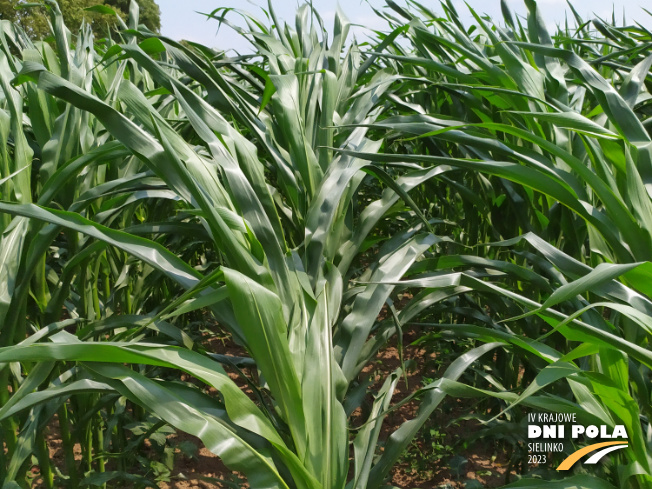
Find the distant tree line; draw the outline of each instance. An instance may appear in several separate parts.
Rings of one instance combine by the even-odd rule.
[[[97,5],[104,5],[113,9],[121,18],[126,19],[128,15],[130,0],[57,0],[68,28],[74,31],[79,28],[83,20],[91,24],[92,28],[98,36],[105,37],[110,29],[116,26],[118,20],[112,15],[84,10]],[[24,8],[19,8],[23,5],[29,4],[34,5],[34,2],[22,0],[0,0],[0,19],[14,22],[18,24],[34,39],[41,39],[50,34],[47,13],[44,7],[35,6]],[[157,33],[160,29],[160,9],[154,0],[138,0],[140,11],[140,23]]]

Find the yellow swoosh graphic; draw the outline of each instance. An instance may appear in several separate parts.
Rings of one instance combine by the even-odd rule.
[[[613,442],[606,442],[598,443],[584,447],[578,450],[569,456],[561,463],[557,469],[559,471],[564,470],[568,470],[583,456],[600,448],[615,445],[625,445],[629,443],[625,441],[615,441]]]

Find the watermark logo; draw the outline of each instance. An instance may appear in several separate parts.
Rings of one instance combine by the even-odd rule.
[[[600,439],[601,441],[582,447],[564,459],[558,467],[557,471],[566,471],[586,455],[593,454],[585,460],[584,464],[595,464],[606,455],[612,452],[628,446],[626,428],[622,425],[616,425],[612,428],[606,425],[586,425],[578,423],[575,413],[528,413],[528,451],[530,464],[545,464],[549,454],[564,452],[568,441],[575,441]]]
[[[582,448],[573,453],[562,462],[557,469],[559,471],[569,470],[576,462],[584,456],[596,450],[600,450],[584,462],[584,464],[595,464],[604,456],[611,452],[628,446],[628,442],[613,441],[615,442],[603,442],[590,445]]]

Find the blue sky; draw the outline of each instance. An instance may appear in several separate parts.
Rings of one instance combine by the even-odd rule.
[[[248,43],[226,26],[222,26],[218,34],[216,34],[218,22],[214,20],[209,20],[195,12],[210,12],[218,7],[234,7],[245,10],[264,20],[260,6],[267,6],[267,0],[157,0],[162,14],[162,34],[175,39],[186,39],[221,49],[233,49],[243,52],[248,51]],[[644,6],[652,11],[651,0],[630,0],[626,1],[600,0],[572,0],[574,7],[586,20],[596,14],[602,17],[610,17],[614,8],[618,19],[622,18],[624,8],[628,22],[639,22],[648,28],[652,28],[652,17],[640,8]],[[385,2],[381,0],[340,0],[339,5],[352,23],[361,25],[352,30],[358,39],[364,38],[364,33],[367,28],[382,28],[383,22],[373,13],[370,4],[377,8],[384,8]],[[565,0],[539,0],[538,5],[547,23],[552,26],[563,21],[567,12],[571,16]],[[501,19],[500,0],[466,0],[477,12],[489,14],[496,19]],[[272,0],[277,15],[286,21],[293,24],[295,10],[298,2],[290,0]],[[328,24],[331,24],[338,5],[337,0],[313,0],[313,4]],[[522,0],[507,0],[514,12],[523,14],[526,10]],[[441,11],[438,1],[423,0],[422,3],[436,11]],[[459,11],[463,13],[466,9],[462,0],[453,0]],[[233,21],[240,20],[234,12],[228,18]],[[401,5],[405,2],[397,0]]]

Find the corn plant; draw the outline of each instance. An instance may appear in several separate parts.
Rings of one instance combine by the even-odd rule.
[[[166,425],[196,436],[231,469],[243,473],[251,487],[374,488],[383,487],[392,467],[446,395],[481,397],[515,429],[525,407],[574,413],[587,423],[627,425],[632,449],[621,455],[626,470],[576,474],[556,483],[561,487],[646,487],[650,483],[649,430],[650,334],[648,193],[649,137],[644,120],[647,31],[595,24],[605,39],[595,40],[579,17],[578,33],[559,31],[553,43],[530,0],[527,29],[514,21],[507,8],[504,29],[477,15],[475,31],[465,29],[451,3],[443,4],[446,20],[414,1],[409,10],[387,2],[394,13],[379,12],[392,28],[369,49],[348,38],[349,22],[338,12],[330,32],[310,5],[299,7],[294,28],[277,18],[271,4],[267,12],[273,26],[245,14],[246,28],[232,26],[252,42],[256,55],[233,58],[200,45],[167,39],[139,26],[135,1],[120,41],[95,41],[89,27],[68,33],[55,1],[47,1],[55,45],[32,41],[16,27],[2,21],[0,127],[2,168],[1,323],[2,426],[4,487],[29,487],[25,473],[35,453],[45,486],[83,487],[117,480],[153,487],[151,476],[131,473],[127,457],[115,457]],[[381,441],[381,431],[403,372],[398,368],[372,392],[363,369],[389,341],[413,323],[423,328],[424,337],[472,338],[475,346],[452,362],[441,377],[412,395],[421,400],[418,414]],[[198,342],[187,319],[205,310],[249,356],[217,355]],[[55,414],[61,429],[67,467],[53,467],[42,432]],[[140,439],[126,438],[125,424],[154,419]],[[371,392],[374,398],[362,425],[353,426],[351,416]],[[253,392],[249,396],[226,372],[238,372]],[[398,292],[411,297],[399,311],[394,305]],[[219,9],[207,15],[225,23],[227,12]],[[74,443],[81,444],[82,462],[74,460]],[[508,487],[530,487],[538,482],[523,480]],[[180,381],[180,371],[197,382]]]
[[[31,406],[28,427],[12,447],[6,484],[14,483],[30,452],[22,449],[57,409],[63,419],[74,406],[67,397],[84,392],[87,409],[114,412],[101,404],[128,399],[174,427],[196,435],[230,467],[245,473],[252,487],[342,487],[347,484],[349,440],[346,419],[357,403],[345,401],[365,361],[380,345],[365,345],[376,318],[394,288],[391,284],[363,284],[344,295],[352,278],[360,273],[351,266],[362,247],[366,232],[352,234],[353,208],[367,168],[376,179],[391,182],[390,204],[405,194],[405,188],[362,160],[334,153],[334,145],[373,152],[381,145],[368,139],[364,128],[335,131],[333,124],[373,121],[381,111],[377,102],[393,79],[380,72],[362,93],[356,93],[361,57],[354,43],[340,60],[348,26],[340,15],[336,20],[336,40],[329,46],[310,25],[307,6],[298,11],[298,31],[256,32],[261,51],[266,45],[269,71],[264,85],[233,61],[144,32],[93,57],[88,29],[77,36],[77,49],[97,72],[113,74],[107,81],[73,58],[56,4],[51,4],[60,65],[53,70],[40,55],[14,57],[14,86],[6,85],[6,93],[18,99],[18,90],[35,90],[42,99],[66,101],[66,110],[54,124],[73,120],[96,136],[89,147],[73,147],[54,164],[42,190],[57,182],[59,189],[94,165],[108,163],[102,174],[106,179],[70,201],[40,200],[41,206],[5,203],[3,209],[40,235],[19,265],[27,270],[11,295],[9,323],[21,319],[18,305],[30,302],[37,258],[42,263],[53,241],[65,228],[69,258],[58,275],[52,276],[57,288],[49,299],[47,286],[33,325],[39,332],[20,342],[24,330],[14,336],[6,361],[42,361],[32,370],[14,372],[15,393],[2,407],[5,420]],[[258,406],[233,383],[210,353],[197,351],[167,319],[205,306],[251,355],[263,380],[257,388]],[[197,237],[212,254],[204,274],[161,245],[170,229],[148,225],[127,233],[135,203],[141,199],[177,199],[177,231],[202,229]],[[377,282],[397,280],[411,264],[436,243],[438,238],[416,226],[396,236],[366,268],[368,279]],[[107,263],[114,248],[139,260],[142,280],[167,278],[165,288],[177,291],[165,305],[133,304],[134,291],[106,268],[129,274],[130,260]],[[352,486],[367,485],[383,414],[397,381],[397,373],[388,379],[372,420],[355,438],[356,466]],[[153,378],[157,370],[130,369],[125,363],[180,369],[220,391],[217,399],[178,382]],[[92,454],[101,453],[106,428],[82,435],[87,443],[87,470],[104,471],[104,463],[92,464]],[[141,340],[140,330],[150,328],[172,338],[179,347]],[[490,348],[482,347],[452,365],[449,375],[456,379],[467,365]],[[79,484],[73,461],[69,469],[70,485]],[[385,213],[370,215],[365,229],[370,229]],[[127,290],[123,301],[115,300],[119,290]],[[75,277],[77,301],[70,301]],[[383,483],[384,465],[374,484]],[[75,317],[61,321],[62,310]],[[63,329],[75,323],[76,335]],[[30,392],[45,382],[49,389]],[[157,295],[151,283],[147,294]]]
[[[437,261],[469,268],[484,262],[486,268],[522,278],[510,287],[509,311],[491,304],[492,315],[474,311],[493,332],[471,326],[451,326],[453,334],[503,335],[507,333],[540,340],[557,352],[548,367],[520,360],[537,375],[516,403],[542,388],[542,380],[553,370],[568,380],[570,392],[582,409],[600,405],[601,419],[612,426],[615,419],[633,428],[638,449],[625,458],[629,467],[648,466],[642,474],[619,473],[618,486],[646,487],[649,482],[648,388],[641,388],[649,371],[649,295],[648,280],[650,243],[648,174],[650,138],[646,125],[647,75],[652,60],[646,51],[649,31],[635,28],[619,29],[597,19],[592,24],[607,39],[597,38],[576,13],[577,33],[559,30],[553,42],[533,2],[528,2],[527,30],[516,21],[505,4],[505,28],[501,28],[470,10],[477,22],[476,32],[465,31],[452,4],[443,4],[448,18],[444,19],[414,1],[418,14],[393,6],[396,13],[411,26],[407,32],[417,53],[404,53],[401,45],[386,43],[387,52],[374,56],[374,62],[402,63],[411,76],[395,114],[370,126],[387,131],[397,146],[421,144],[420,154],[363,155],[356,151],[347,153],[377,161],[452,167],[469,175],[455,181],[475,207],[466,207],[464,217],[470,219],[468,244],[490,251],[484,258],[464,255]],[[517,255],[505,262],[485,259],[506,256],[495,252],[518,244]],[[495,372],[502,380],[516,380],[512,361],[504,372]],[[476,279],[455,277],[456,283],[470,286]],[[596,348],[591,355],[569,353],[584,348]],[[526,290],[521,282],[532,271],[537,272],[526,279],[535,287]],[[442,284],[443,277],[420,279]],[[496,315],[510,326],[510,331],[496,321]],[[401,28],[396,19],[388,15],[397,30]],[[583,360],[566,365],[567,358]],[[528,271],[511,268],[526,265]],[[422,264],[420,273],[430,271]],[[621,283],[609,282],[621,276]]]

